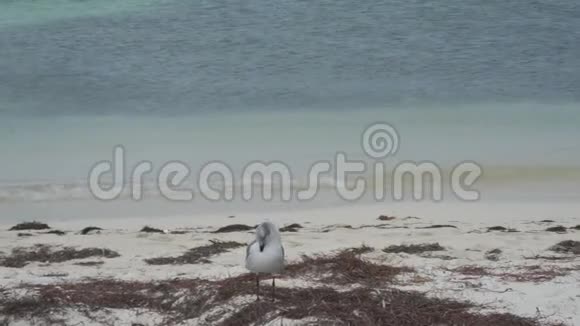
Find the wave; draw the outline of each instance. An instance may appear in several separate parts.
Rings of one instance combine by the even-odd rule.
[[[0,185],[0,202],[52,201],[81,200],[99,200],[99,196],[92,190],[87,183],[27,183],[18,185],[13,183],[9,184]],[[133,184],[127,183],[119,187],[115,187],[110,184],[101,184],[102,189],[113,192],[120,192],[115,200],[135,199],[137,188],[141,193],[141,199],[156,198],[165,196],[161,191],[156,183],[149,182],[144,184],[135,183]],[[214,181],[209,184],[210,188],[219,192],[230,191],[237,195],[242,193],[244,189],[254,192],[258,189],[271,188],[274,195],[278,194],[281,188],[281,182],[277,181],[263,180],[253,180],[253,181],[237,185],[227,184],[222,181]],[[183,182],[180,187],[172,188],[172,190],[190,191],[195,196],[201,195],[198,185],[191,182]],[[340,185],[333,179],[321,179],[319,182],[319,189],[326,190],[333,189]],[[301,190],[308,188],[308,183],[303,181],[291,180],[290,185],[292,189]]]
[[[567,185],[567,191],[576,189],[580,183],[580,167],[561,166],[528,167],[506,166],[484,167],[483,173],[476,186],[487,187],[493,187],[500,189],[524,188],[528,185],[533,184],[557,195],[559,185]],[[86,181],[78,181],[64,183],[44,182],[19,182],[13,181],[0,183],[0,202],[53,201],[82,200],[99,200]],[[244,183],[235,179],[233,183],[227,183],[220,179],[210,179],[209,187],[220,193],[230,191],[234,197],[240,197],[242,193],[250,191],[256,194],[270,188],[274,197],[279,196],[283,185],[288,187],[293,193],[307,189],[311,186],[313,182],[304,177],[291,179],[288,185],[278,178],[268,179],[255,178]],[[339,188],[353,188],[357,180],[363,180],[367,189],[374,189],[376,185],[383,185],[388,193],[393,183],[393,171],[386,171],[383,181],[371,174],[364,175],[350,174],[346,180],[338,180],[333,176],[321,176],[317,183],[318,191],[326,193],[335,191]],[[110,189],[120,192],[115,199],[123,200],[136,198],[136,194],[141,193],[140,199],[165,197],[154,180],[146,180],[141,183],[126,183],[116,188],[109,182],[105,181],[100,184],[101,189]],[[187,179],[178,187],[171,189],[191,192],[194,198],[202,196],[197,180]],[[449,185],[450,171],[442,171],[441,177],[445,188]],[[413,179],[406,175],[403,179],[403,184],[408,190],[412,183]],[[426,176],[424,186],[429,188],[432,184],[432,179]],[[550,187],[541,187],[548,184]],[[580,193],[580,188],[575,190]]]

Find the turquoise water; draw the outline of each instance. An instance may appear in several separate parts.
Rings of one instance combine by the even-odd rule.
[[[147,1],[142,4],[130,1],[94,1],[1,0],[0,21],[22,21],[22,24],[1,24],[0,29],[0,114],[55,115],[152,114],[165,116],[199,112],[261,110],[268,111],[286,111],[300,109],[350,110],[403,106],[442,107],[453,105],[488,107],[498,103],[530,103],[577,104],[580,99],[580,59],[578,3],[574,0],[489,2],[454,0],[441,3],[367,0],[361,3],[349,1],[282,1],[273,4],[255,0],[240,3],[228,1]],[[31,9],[13,10],[14,6],[37,8],[49,7],[65,16],[59,19],[43,19]],[[98,14],[89,14],[97,6],[103,6]]]
[[[391,167],[403,161],[432,161],[448,172],[461,161],[474,160],[484,168],[481,186],[488,198],[563,200],[577,200],[580,189],[580,31],[578,2],[522,1],[501,2],[451,1],[440,3],[397,1],[260,2],[201,1],[193,3],[174,1],[88,1],[0,0],[0,205],[14,214],[32,215],[46,210],[45,203],[95,203],[86,186],[89,170],[98,161],[110,159],[114,145],[125,147],[130,167],[143,160],[151,161],[157,170],[165,161],[180,160],[196,172],[206,161],[221,160],[237,173],[252,160],[281,161],[289,165],[298,184],[303,183],[310,165],[319,160],[332,160],[339,150],[351,158],[373,162],[361,149],[361,135],[365,127],[377,121],[387,121],[397,129],[401,138],[399,153],[384,161]],[[151,207],[131,203],[132,211],[149,211]],[[322,195],[321,206],[336,201]],[[34,203],[37,211],[25,211],[28,203]],[[327,177],[327,190],[333,187],[332,177]],[[73,208],[58,213],[74,215]],[[151,175],[145,182],[154,188]]]
[[[0,27],[7,28],[14,28],[19,26],[48,24],[78,18],[121,14],[130,11],[146,10],[164,2],[157,0],[122,1],[108,0],[93,1],[71,0],[27,0],[23,1],[15,0],[2,0],[0,4],[2,11],[0,14]]]

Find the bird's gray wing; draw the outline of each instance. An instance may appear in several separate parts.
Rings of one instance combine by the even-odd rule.
[[[249,255],[251,246],[257,241],[256,239],[254,240],[249,244],[248,245],[246,249],[246,260],[247,260]]]

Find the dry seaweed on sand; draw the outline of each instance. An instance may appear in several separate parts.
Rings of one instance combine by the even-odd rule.
[[[542,259],[540,260],[560,261],[571,261],[575,259],[575,257],[565,256],[548,256],[540,255],[537,255],[533,256],[524,256],[524,259],[529,260],[537,260]]]
[[[298,229],[304,228],[299,224],[298,223],[294,223],[283,227],[278,230],[281,232],[298,232]]]
[[[485,253],[484,256],[487,260],[494,261],[498,261],[502,252],[502,250],[498,248],[492,250],[490,250]]]
[[[333,225],[329,225],[323,228],[320,232],[324,233],[328,233],[328,232],[337,230],[338,229],[354,229],[353,226],[346,224],[337,224]]]
[[[58,263],[71,260],[93,257],[115,258],[120,256],[117,252],[103,248],[90,248],[78,249],[70,247],[59,249],[44,245],[36,245],[38,246],[23,248],[15,248],[9,256],[0,257],[0,266],[7,267],[21,268],[32,262],[54,263]]]
[[[289,289],[285,294],[288,298],[284,303],[283,310],[277,313],[282,317],[290,319],[301,319],[313,316],[318,319],[328,321],[327,325],[401,325],[399,326],[444,324],[451,325],[494,325],[498,326],[517,325],[535,325],[534,321],[507,314],[500,314],[482,315],[466,312],[473,306],[469,303],[427,297],[422,293],[396,290],[378,290],[366,288],[358,288],[345,293],[326,288],[316,288],[299,290]],[[231,316],[230,321],[238,316]],[[222,325],[229,325],[225,321]]]
[[[175,231],[171,231],[170,234],[181,235],[189,233],[191,231],[181,230],[173,230]]]
[[[241,224],[232,224],[220,228],[212,232],[213,233],[225,233],[234,232],[247,231],[255,229],[256,226],[252,226]]]
[[[520,232],[516,229],[512,228],[508,228],[501,226],[492,226],[494,227],[489,227],[487,228],[487,232],[497,231],[504,232]]]
[[[571,228],[571,229],[578,230],[580,230],[580,224],[572,227]]]
[[[527,266],[523,268],[518,272],[510,272],[500,273],[494,274],[505,280],[515,282],[532,282],[536,283],[550,281],[557,277],[567,276],[573,268],[562,268],[555,266],[542,266],[536,265],[534,266]]]
[[[400,253],[415,254],[419,254],[425,252],[438,251],[442,251],[446,249],[438,243],[426,243],[422,244],[398,245],[392,245],[383,249],[383,252],[390,253]]]
[[[144,226],[140,231],[140,232],[147,233],[164,233],[164,231],[160,229],[155,228],[147,226]]]
[[[406,226],[392,226],[391,224],[383,223],[384,224],[363,225],[357,226],[359,227],[354,227],[351,225],[345,224],[341,224],[329,225],[323,228],[320,232],[325,233],[326,233],[340,229],[356,230],[367,229],[365,228],[388,229],[407,229],[410,227]]]
[[[359,247],[349,248],[343,250],[342,252],[345,253],[352,253],[356,255],[359,255],[372,252],[374,251],[374,248],[363,244]]]
[[[396,217],[395,216],[381,215],[376,219],[383,221],[390,221],[396,219]]]
[[[103,265],[104,263],[104,261],[89,261],[85,262],[80,262],[74,263],[74,265],[83,266],[88,266],[86,267],[92,266],[96,266]]]
[[[50,229],[50,228],[47,224],[35,221],[31,222],[26,222],[20,223],[14,226],[9,229],[11,231],[32,230],[41,230]]]
[[[454,260],[458,258],[453,256],[447,255],[436,255],[432,254],[428,253],[430,254],[421,254],[420,257],[430,259],[440,259],[445,261]]]
[[[561,226],[556,226],[547,228],[545,231],[552,232],[562,233],[566,233],[567,232],[567,228],[563,226],[559,225]]]
[[[251,324],[259,320],[265,314],[268,318],[264,321],[269,322],[280,317],[292,320],[298,320],[306,318],[313,318],[321,325],[391,325],[396,326],[434,325],[513,326],[534,326],[541,325],[536,320],[507,314],[490,314],[484,315],[471,311],[475,306],[470,303],[427,297],[423,294],[417,292],[394,290],[378,290],[366,288],[358,288],[350,291],[340,292],[329,288],[322,287],[309,289],[281,289],[279,294],[285,298],[274,304],[269,303],[255,302],[244,307],[217,325],[224,326],[240,325],[239,320],[245,324]]]
[[[351,248],[343,250],[335,254],[327,255],[303,256],[302,261],[286,266],[284,274],[287,276],[296,276],[301,275],[316,279],[322,282],[340,285],[356,283],[367,284],[382,284],[394,282],[396,277],[403,273],[412,272],[412,268],[377,264],[365,259],[361,258],[360,254],[364,252],[369,252],[370,247],[363,246],[358,248]]]
[[[565,253],[577,255],[580,255],[580,241],[568,240],[564,241],[562,241],[551,247],[548,250],[560,253]]]
[[[452,269],[448,269],[448,271],[468,276],[489,276],[493,274],[488,270],[488,269],[481,266],[473,265],[465,265]]]
[[[32,297],[27,297],[14,300],[3,300],[0,305],[0,314],[21,317],[41,317],[52,314],[56,310],[68,307],[81,306],[96,310],[105,308],[120,309],[145,308],[153,311],[170,312],[173,304],[179,299],[178,293],[182,290],[199,289],[206,281],[191,280],[187,283],[183,282],[178,283],[173,281],[159,282],[140,282],[109,280],[91,280],[86,282],[53,284],[47,285],[28,286],[28,290],[33,290],[37,293]],[[181,311],[186,320],[189,316],[188,312]],[[207,301],[208,297],[200,297],[199,298]],[[175,305],[175,310],[179,309]]]
[[[417,229],[428,229],[445,228],[457,228],[457,226],[451,225],[443,225],[435,224],[437,225],[433,225],[422,227],[417,227]]]
[[[536,283],[549,281],[557,277],[568,275],[572,268],[562,268],[555,266],[545,266],[543,267],[538,265],[532,266],[526,266],[514,271],[503,271],[491,270],[482,266],[472,265],[466,265],[451,269],[447,269],[448,271],[461,274],[467,276],[477,276],[475,277],[489,276],[499,278],[506,281],[513,282],[532,282]]]
[[[361,287],[343,291],[323,286],[310,288],[277,288],[276,302],[271,302],[272,293],[266,284],[263,292],[264,300],[235,304],[233,314],[220,311],[219,307],[229,304],[231,299],[238,296],[254,295],[253,275],[245,274],[240,276],[218,281],[192,279],[155,282],[138,282],[107,280],[99,280],[77,283],[66,283],[35,286],[36,296],[8,300],[4,298],[0,304],[0,313],[6,316],[17,316],[31,318],[48,317],[60,309],[84,307],[95,310],[102,309],[145,309],[163,314],[166,318],[162,325],[174,325],[186,320],[190,320],[210,311],[216,313],[207,315],[213,317],[209,324],[222,326],[245,325],[270,322],[278,318],[290,320],[312,319],[323,325],[398,325],[403,326],[424,325],[527,326],[540,326],[539,320],[507,314],[482,314],[475,312],[478,307],[472,303],[429,297],[422,293],[402,290]]]
[[[321,325],[452,325],[540,326],[539,320],[507,314],[481,314],[476,312],[479,306],[470,303],[430,297],[423,293],[386,288],[398,274],[412,269],[371,263],[362,259],[354,253],[368,250],[366,246],[343,250],[331,255],[304,258],[302,262],[289,265],[283,277],[306,277],[317,275],[321,283],[318,287],[296,288],[277,288],[275,300],[268,282],[262,282],[262,301],[246,300],[232,303],[235,297],[255,296],[255,275],[245,274],[220,280],[184,279],[145,282],[108,280],[92,280],[76,283],[68,283],[28,286],[36,294],[31,297],[7,298],[0,299],[0,315],[30,318],[40,318],[54,315],[55,311],[82,307],[96,311],[106,309],[143,309],[161,314],[165,319],[158,325],[172,325],[203,316],[198,322],[222,326],[264,324],[280,318],[287,320],[299,320],[307,318]],[[364,285],[343,290],[326,287],[330,285]],[[221,309],[228,305],[228,310]]]
[[[104,229],[101,229],[103,228],[92,226],[88,226],[90,227],[85,227],[81,232],[82,235],[86,235],[93,232],[94,231],[98,232]]]
[[[52,231],[44,232],[44,234],[55,234],[61,236],[66,234],[66,232],[59,230],[50,230]]]
[[[229,251],[229,250],[245,246],[245,244],[233,241],[226,241],[210,240],[211,244],[190,249],[182,255],[173,257],[161,257],[144,259],[146,263],[152,265],[178,265],[189,264],[208,263],[210,262],[208,258],[215,255]]]

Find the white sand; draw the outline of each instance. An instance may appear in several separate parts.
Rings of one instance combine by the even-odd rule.
[[[403,288],[427,291],[429,295],[469,300],[486,305],[489,310],[507,312],[524,316],[544,316],[551,321],[558,321],[580,326],[580,257],[567,261],[548,261],[523,258],[538,255],[555,255],[545,249],[562,240],[580,240],[580,231],[569,230],[565,235],[544,231],[548,226],[561,225],[568,227],[580,224],[580,203],[496,203],[403,203],[366,206],[351,206],[310,210],[297,210],[267,214],[244,214],[231,218],[224,216],[184,216],[160,219],[153,222],[149,219],[77,220],[65,224],[51,223],[52,228],[70,232],[63,236],[35,233],[30,237],[17,237],[17,231],[0,231],[0,248],[6,255],[14,248],[42,244],[66,246],[107,248],[120,252],[121,258],[103,259],[104,265],[90,267],[73,265],[75,261],[51,264],[32,263],[22,268],[0,268],[0,286],[11,290],[23,283],[40,284],[96,278],[113,278],[127,280],[155,280],[176,278],[222,278],[245,273],[243,261],[246,248],[240,248],[211,258],[212,264],[152,266],[145,263],[144,258],[178,255],[191,248],[207,244],[210,239],[230,240],[248,243],[254,236],[251,232],[216,234],[208,232],[229,224],[256,224],[266,217],[281,226],[291,223],[301,223],[305,228],[296,233],[282,233],[288,262],[299,260],[301,254],[318,253],[365,244],[378,249],[364,257],[381,263],[415,267],[417,275],[429,281],[419,285],[413,282]],[[491,268],[495,272],[518,272],[524,266],[540,265],[547,270],[553,266],[577,268],[567,275],[540,283],[507,281],[495,276],[467,277],[447,270],[465,265],[477,265]],[[402,254],[388,254],[378,250],[390,245],[420,243],[437,242],[447,249],[432,255],[448,255],[456,259],[450,260]],[[193,231],[186,234],[145,234],[137,232],[144,225],[174,230],[179,229]],[[518,229],[519,233],[485,232],[487,227],[497,225]],[[105,228],[100,234],[80,235],[79,231],[84,227],[93,225]],[[484,259],[485,252],[497,248],[503,251],[498,262]],[[342,224],[353,226],[387,224],[382,228],[345,229],[335,227]],[[433,224],[452,224],[458,228],[418,229]],[[397,216],[395,220],[386,222],[378,221],[377,217],[382,214]],[[556,223],[537,223],[549,218]],[[279,286],[294,286],[281,280]],[[403,219],[408,216],[415,216],[421,219]],[[10,225],[3,225],[2,229],[7,230]]]

